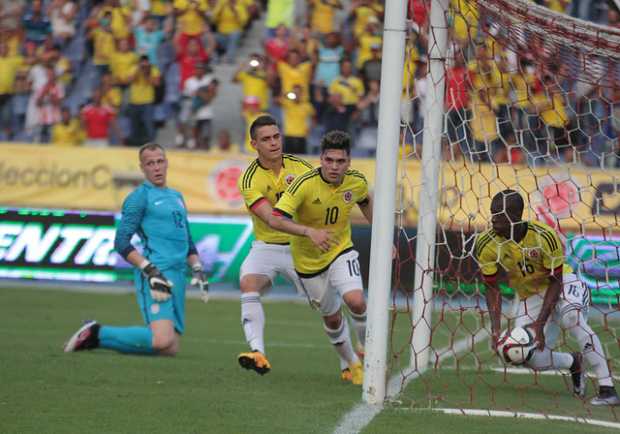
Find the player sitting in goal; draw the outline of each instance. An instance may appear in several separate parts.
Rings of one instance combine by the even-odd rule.
[[[565,263],[562,245],[558,236],[549,226],[537,221],[522,221],[524,202],[520,194],[513,190],[507,189],[495,195],[491,202],[492,228],[478,235],[474,245],[474,254],[480,266],[483,278],[487,288],[486,296],[492,327],[492,345],[495,350],[500,331],[501,299],[497,277],[499,265],[507,274],[509,285],[516,290],[518,297],[518,309],[514,323],[515,327],[530,327],[534,332],[537,345],[526,365],[534,370],[569,369],[572,377],[574,393],[583,399],[586,390],[585,370],[582,366],[582,357],[588,361],[598,381],[599,393],[589,402],[593,405],[620,405],[620,400],[613,385],[612,378],[599,338],[587,323],[587,311],[590,297],[587,288],[577,277],[569,265]],[[558,326],[570,332],[577,341],[583,353],[567,353],[552,351],[559,331]]]

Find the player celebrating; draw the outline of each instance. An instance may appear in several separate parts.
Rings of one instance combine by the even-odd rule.
[[[516,289],[519,298],[518,309],[514,327],[531,327],[535,335],[537,346],[526,365],[534,370],[569,369],[572,377],[574,393],[583,398],[586,390],[585,371],[582,365],[582,357],[588,361],[598,380],[599,394],[590,401],[595,406],[620,404],[604,354],[603,348],[598,337],[589,326],[586,319],[589,300],[588,290],[564,261],[562,245],[556,232],[546,225],[537,221],[522,221],[524,202],[520,194],[513,190],[507,189],[495,195],[491,202],[492,228],[477,236],[474,247],[474,254],[479,264],[487,290],[486,296],[491,322],[493,344],[495,348],[500,330],[501,300],[497,277],[499,265],[506,271],[510,286]],[[552,351],[558,332],[558,325],[571,333],[584,353],[564,353]],[[549,316],[553,320],[548,323]]]
[[[179,336],[184,332],[186,261],[191,267],[193,276],[192,284],[199,287],[204,302],[208,300],[208,283],[195,247],[190,236],[186,209],[182,195],[166,186],[168,162],[163,147],[152,142],[142,146],[139,151],[140,167],[147,179],[127,197],[123,205],[121,219],[116,232],[115,250],[136,267],[135,278],[137,301],[147,327],[119,327],[105,326],[93,321],[86,323],[65,344],[64,351],[69,352],[94,349],[98,347],[110,349],[125,353],[175,355],[179,348]],[[140,254],[129,241],[137,232],[144,247]]]
[[[363,291],[357,251],[352,248],[350,216],[352,208],[357,204],[368,221],[372,223],[372,201],[364,175],[355,170],[350,170],[350,135],[341,131],[331,131],[323,137],[321,145],[320,167],[304,174],[292,183],[274,207],[274,211],[269,220],[270,227],[296,236],[291,238],[291,248],[295,269],[312,306],[319,310],[323,318],[325,330],[339,356],[348,362],[353,384],[361,384],[363,380],[362,365],[352,346],[348,325],[341,312],[341,298],[348,307],[360,342],[364,344],[366,323],[366,304]]]
[[[264,336],[265,317],[260,297],[272,284],[274,278],[278,273],[290,280],[298,287],[299,283],[293,267],[289,244],[290,236],[273,230],[266,224],[272,212],[272,206],[296,177],[313,168],[309,163],[291,155],[282,153],[282,137],[276,121],[270,115],[261,115],[250,126],[251,145],[257,150],[258,158],[251,163],[239,179],[238,186],[251,215],[256,239],[241,267],[240,276],[242,328],[251,351],[242,353],[238,357],[239,364],[246,369],[252,369],[262,375],[270,371],[271,366],[265,355]]]

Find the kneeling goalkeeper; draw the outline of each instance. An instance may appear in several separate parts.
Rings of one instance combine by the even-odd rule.
[[[115,350],[121,353],[175,355],[179,348],[179,337],[184,332],[185,314],[185,291],[187,263],[191,268],[193,276],[192,283],[200,288],[203,301],[207,301],[208,283],[189,232],[186,207],[182,195],[166,185],[168,162],[164,150],[160,145],[151,143],[141,147],[139,153],[140,165],[146,180],[127,197],[123,205],[121,220],[116,233],[115,248],[126,260],[136,267],[135,274],[136,296],[146,327],[115,327],[101,325],[95,321],[86,322],[65,344],[64,351],[69,352],[94,349],[99,347]],[[138,252],[130,242],[133,234],[139,234],[143,247],[143,253]]]

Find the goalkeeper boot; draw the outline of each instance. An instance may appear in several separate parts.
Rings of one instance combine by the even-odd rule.
[[[363,368],[362,363],[358,361],[358,362],[354,363],[349,366],[349,368],[351,372],[351,380],[352,384],[357,385],[362,385],[363,383]]]
[[[64,346],[64,353],[86,350],[91,350],[99,346],[99,338],[98,338],[100,326],[97,322],[92,320],[86,322],[83,326],[74,333]]]
[[[600,386],[598,395],[591,399],[590,404],[594,406],[616,406],[620,405],[620,399],[614,387],[612,386]]]
[[[246,369],[252,369],[258,373],[258,374],[263,375],[267,373],[271,370],[271,366],[265,355],[260,352],[255,350],[255,351],[243,353],[239,354],[238,361],[241,366]]]
[[[343,382],[351,382],[352,380],[352,374],[351,370],[347,367],[341,371],[340,377]]]
[[[571,377],[573,385],[573,393],[581,398],[585,398],[586,388],[586,373],[583,364],[583,356],[580,352],[576,352],[572,354],[574,360],[572,365],[570,368]]]

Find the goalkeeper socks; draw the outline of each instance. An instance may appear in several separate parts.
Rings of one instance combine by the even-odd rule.
[[[259,351],[265,355],[264,340],[264,333],[265,317],[263,308],[260,299],[260,292],[241,293],[241,324],[248,344],[252,350]]]
[[[360,362],[352,347],[348,323],[345,318],[341,318],[341,323],[339,329],[331,329],[326,325],[324,323],[324,328],[327,335],[334,348],[342,360],[346,361],[348,365],[358,362]]]
[[[597,335],[587,323],[581,312],[575,310],[564,314],[563,322],[566,327],[578,342],[585,358],[593,372],[597,378],[599,386],[613,386],[612,378],[601,342]]]
[[[355,330],[359,343],[363,346],[365,346],[366,322],[367,316],[365,311],[361,314],[357,314],[351,311],[350,310],[350,314],[353,321],[353,326]]]
[[[155,354],[152,344],[153,336],[151,329],[147,327],[123,327],[101,326],[99,333],[99,347],[117,351],[122,353],[135,354]]]

